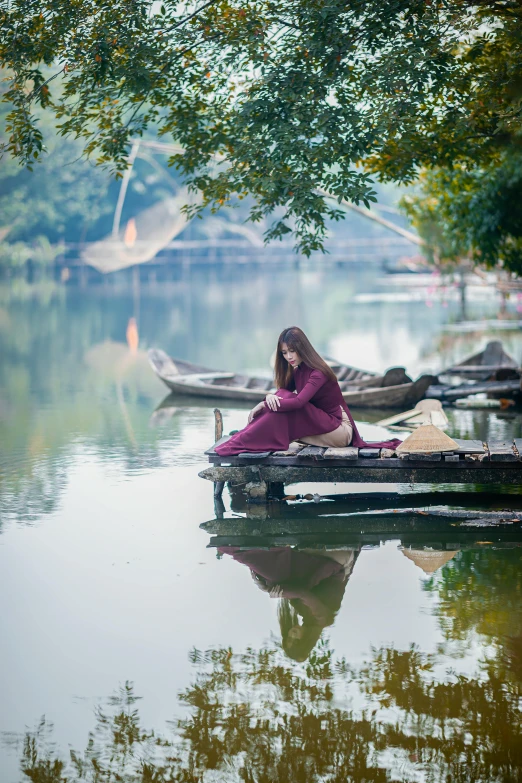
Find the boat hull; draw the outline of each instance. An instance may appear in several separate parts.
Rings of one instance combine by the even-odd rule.
[[[149,350],[149,360],[153,369],[158,376],[172,392],[179,395],[216,400],[243,401],[249,403],[257,403],[265,399],[267,393],[274,388],[271,380],[267,378],[244,376],[237,374],[211,370],[207,368],[172,359],[161,350]],[[428,387],[433,380],[432,376],[423,376],[414,382],[404,382],[381,386],[373,386],[394,379],[407,378],[402,368],[394,368],[383,376],[379,376],[368,373],[352,388],[342,389],[350,382],[341,381],[342,394],[348,405],[360,408],[393,408],[414,404],[424,397]],[[204,381],[212,379],[213,383]]]

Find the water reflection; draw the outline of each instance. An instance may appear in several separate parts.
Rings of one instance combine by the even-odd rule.
[[[470,781],[487,783],[521,780],[522,752],[519,702],[522,697],[521,682],[502,683],[491,671],[476,680],[440,670],[440,656],[423,654],[419,649],[399,650],[389,646],[376,649],[362,666],[352,666],[324,643],[303,668],[290,664],[279,648],[269,644],[240,653],[226,647],[192,651],[191,660],[195,671],[191,685],[178,695],[187,715],[172,721],[168,735],[144,727],[132,683],[128,683],[96,712],[96,721],[83,752],[71,750],[69,759],[52,746],[52,726],[43,720],[35,731],[26,733],[22,741],[20,768],[25,778],[42,783],[121,781],[128,783],[166,783],[170,781],[318,781],[419,781]]]
[[[449,650],[464,650],[473,636],[480,637],[485,644],[491,645],[491,652],[488,657],[488,665],[501,680],[513,679],[522,683],[522,550],[519,546],[503,550],[500,560],[494,549],[486,545],[479,548],[460,551],[456,567],[445,569],[425,583],[425,589],[437,595],[437,615]],[[489,538],[489,530],[484,538]]]
[[[257,587],[271,597],[280,599],[278,614],[283,649],[289,657],[297,661],[306,660],[318,641],[324,628],[332,624],[340,607],[348,581],[351,575],[358,555],[357,551],[350,549],[307,550],[288,547],[280,547],[269,549],[243,549],[239,547],[218,547],[220,553],[229,555],[237,562],[247,566]]]
[[[24,735],[3,735],[4,742],[19,758],[20,779],[42,783],[144,783],[258,781],[318,783],[322,781],[405,781],[502,783],[522,780],[521,664],[522,612],[522,536],[519,530],[494,531],[494,544],[469,533],[458,542],[449,527],[428,532],[421,522],[402,533],[360,534],[340,523],[338,532],[317,532],[296,533],[292,545],[275,541],[289,536],[287,520],[279,520],[277,533],[262,535],[251,532],[247,546],[240,531],[213,537],[209,543],[220,555],[221,578],[212,584],[215,591],[224,580],[229,565],[251,572],[251,596],[261,593],[280,602],[280,634],[258,645],[235,647],[225,644],[194,648],[188,653],[192,672],[184,679],[169,707],[171,721],[158,727],[130,680],[108,699],[95,702],[94,721],[83,747],[55,741],[51,714]],[[441,640],[431,652],[416,644],[381,643],[369,646],[361,660],[338,653],[331,627],[340,624],[343,601],[362,602],[365,582],[358,577],[362,561],[379,553],[385,543],[399,550],[399,572],[413,569],[441,631]],[[196,626],[206,621],[200,614],[185,636],[187,650]],[[409,600],[406,596],[393,615],[398,621]],[[164,692],[175,672],[164,670]],[[355,638],[361,631],[354,621],[347,631]],[[381,602],[389,586],[381,584]]]
[[[214,431],[212,407],[183,398],[161,401],[166,391],[149,368],[144,354],[151,345],[200,364],[252,371],[266,369],[276,324],[298,323],[315,336],[321,351],[372,369],[403,363],[416,375],[440,353],[436,341],[441,325],[456,315],[452,302],[447,309],[406,301],[397,320],[396,305],[356,301],[356,294],[387,288],[370,269],[252,270],[179,270],[179,279],[137,291],[115,282],[93,289],[0,290],[0,515],[4,525],[0,549],[0,599],[3,712],[2,778],[47,783],[245,781],[511,781],[520,776],[521,543],[514,528],[463,530],[449,519],[436,521],[419,513],[433,504],[487,509],[521,508],[522,496],[482,487],[449,495],[426,487],[402,487],[402,495],[379,492],[307,504],[280,503],[276,510],[247,507],[237,491],[204,534],[197,526],[211,515],[211,486],[197,477]],[[451,436],[506,439],[522,435],[521,413],[449,412]],[[440,363],[449,364],[487,341],[483,334],[448,344]],[[222,406],[227,430],[243,425],[245,409]],[[381,412],[355,412],[370,440]],[[307,626],[306,648],[293,651],[290,630]],[[289,561],[285,569],[258,561],[282,550]],[[99,699],[127,678],[136,680],[105,702]],[[507,350],[519,357],[520,335],[511,335]],[[47,717],[35,731],[22,734],[44,712]],[[296,487],[296,495],[316,492],[317,486]],[[490,307],[480,301],[473,316],[481,316]],[[19,775],[10,766],[15,746]],[[42,525],[5,525],[10,519]],[[250,340],[240,340],[247,324]]]
[[[450,364],[486,342],[486,334],[448,335],[438,344],[442,324],[458,316],[454,306],[428,308],[411,297],[403,305],[401,320],[395,319],[395,304],[362,302],[358,294],[386,292],[391,284],[372,265],[343,270],[329,266],[299,269],[283,266],[268,271],[258,268],[188,268],[171,270],[173,279],[150,285],[138,284],[129,276],[116,276],[102,285],[89,288],[63,287],[47,281],[31,287],[19,280],[0,288],[0,517],[30,522],[56,508],[76,457],[89,451],[108,463],[117,462],[131,472],[169,465],[198,463],[212,436],[211,409],[186,398],[170,398],[153,414],[166,390],[149,368],[145,350],[158,345],[173,355],[211,366],[219,365],[231,370],[267,371],[276,325],[298,322],[313,335],[320,350],[352,364],[381,370],[393,364],[405,364],[413,375]],[[457,437],[505,439],[522,436],[522,418],[518,412],[451,411],[449,433]],[[379,434],[371,425],[387,414],[380,411],[353,411],[369,439]],[[240,406],[224,407],[226,430],[244,425],[244,411]],[[521,353],[521,334],[503,334],[506,349],[518,358]],[[497,305],[494,294],[487,303],[481,301],[470,315],[495,315]],[[249,340],[237,340],[249,323]],[[317,308],[317,289],[321,290],[321,308]]]

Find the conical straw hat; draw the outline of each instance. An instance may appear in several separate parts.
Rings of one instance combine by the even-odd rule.
[[[414,453],[427,454],[431,453],[455,451],[459,448],[457,443],[439,429],[432,424],[427,424],[419,427],[400,444],[396,450],[399,453]]]
[[[402,549],[403,555],[412,561],[427,574],[432,574],[444,565],[455,556],[456,551],[451,552],[426,549],[428,550]]]

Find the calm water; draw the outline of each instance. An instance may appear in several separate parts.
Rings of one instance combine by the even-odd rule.
[[[213,781],[522,781],[520,710],[522,691],[522,567],[518,534],[460,534],[450,528],[424,529],[407,524],[383,525],[372,512],[386,507],[386,500],[328,505],[328,532],[319,533],[322,504],[294,503],[268,522],[225,493],[225,518],[216,521],[211,484],[196,476],[206,465],[201,452],[213,441],[213,406],[182,398],[165,400],[166,390],[149,369],[145,350],[152,346],[208,366],[268,372],[275,339],[281,328],[297,322],[322,351],[355,365],[377,370],[404,364],[412,374],[437,369],[482,347],[490,335],[443,330],[462,315],[458,292],[450,283],[441,291],[432,280],[381,278],[371,267],[258,270],[238,268],[185,270],[176,281],[138,287],[119,277],[96,289],[59,288],[51,284],[0,288],[0,774],[0,783],[74,781]],[[453,411],[450,436],[510,438],[522,436],[521,414]],[[473,320],[496,317],[500,303],[490,291],[470,289],[466,315]],[[475,507],[522,507],[522,499],[512,487],[494,501],[476,496]],[[376,423],[383,414],[355,411],[364,436],[386,435]],[[126,346],[125,331],[130,316],[137,318],[141,343],[135,354]],[[243,425],[247,410],[223,405],[226,430]],[[522,358],[522,332],[501,334],[508,351]],[[428,487],[398,488],[407,497]],[[398,487],[373,485],[369,491],[392,491]],[[296,492],[317,491],[318,487],[299,485]],[[507,304],[512,316],[520,305],[517,300]],[[342,489],[322,485],[321,494]]]

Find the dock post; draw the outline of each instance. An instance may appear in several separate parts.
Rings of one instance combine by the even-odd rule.
[[[217,481],[215,482],[214,483],[214,497],[215,499],[219,499],[222,497],[222,493],[225,485],[225,481]]]
[[[215,442],[219,441],[223,434],[223,419],[221,411],[215,407],[214,411],[215,423]]]

